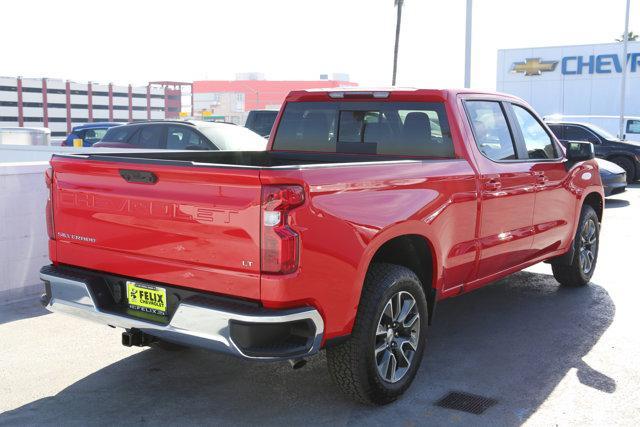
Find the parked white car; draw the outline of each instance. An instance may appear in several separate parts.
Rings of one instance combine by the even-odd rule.
[[[183,150],[220,150],[243,151],[261,151],[266,149],[267,139],[246,128],[228,123],[196,121],[179,121],[165,120],[136,123],[110,128],[100,142],[93,145],[94,148],[125,148]]]

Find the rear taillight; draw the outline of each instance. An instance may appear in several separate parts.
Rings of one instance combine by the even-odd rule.
[[[53,194],[53,168],[48,168],[45,172],[45,181],[48,191],[48,196],[46,206],[46,218],[47,232],[50,239],[55,239],[54,227],[53,222],[53,204],[52,200]]]
[[[290,211],[304,202],[304,191],[302,187],[294,185],[265,185],[262,190],[261,271],[268,273],[283,274],[294,272],[298,268],[299,250],[299,235],[288,225],[288,216]]]

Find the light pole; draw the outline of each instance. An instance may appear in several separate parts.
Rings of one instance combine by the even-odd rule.
[[[397,15],[396,30],[395,41],[394,54],[393,69],[392,82],[392,86],[395,86],[396,82],[397,66],[398,55],[399,41],[401,23],[402,9],[404,0],[394,0],[394,3],[397,8]]]
[[[472,36],[471,38],[472,28],[472,0],[467,0],[466,5],[466,27],[465,50],[465,63],[464,88],[470,88],[471,61],[471,44]]]
[[[628,45],[629,31],[628,33],[630,10],[630,0],[627,0],[626,5],[625,28],[623,38],[623,66],[621,84],[621,97],[620,106],[619,129],[619,138],[624,140],[624,118],[625,100],[626,84],[626,80],[628,61],[627,55],[628,53]]]

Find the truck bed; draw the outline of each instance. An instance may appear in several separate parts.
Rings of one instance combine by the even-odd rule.
[[[174,151],[148,152],[127,151],[112,153],[54,155],[51,162],[53,171],[53,211],[55,238],[52,242],[52,260],[57,263],[112,273],[153,283],[163,283],[254,300],[261,300],[260,241],[261,193],[265,185],[309,185],[316,193],[336,190],[348,183],[360,188],[368,188],[373,179],[382,179],[400,163],[406,164],[406,177],[413,180],[429,162],[431,173],[440,174],[444,161],[432,160],[426,161],[358,154],[279,152],[182,152]],[[394,172],[394,177],[403,180],[405,173]],[[347,211],[335,215],[351,218]],[[461,162],[449,159],[444,163]]]
[[[79,154],[65,155],[55,155],[66,157],[78,157],[100,161],[186,166],[190,165],[197,166],[213,165],[221,167],[248,168],[261,168],[296,169],[311,165],[325,165],[347,163],[377,163],[385,161],[411,161],[416,159],[399,156],[393,156],[358,154],[328,153],[313,153],[278,151],[195,151],[191,152],[177,151],[156,151],[152,152],[128,151],[120,153]]]

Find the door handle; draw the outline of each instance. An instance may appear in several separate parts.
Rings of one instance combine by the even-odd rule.
[[[535,174],[537,183],[540,184],[546,184],[549,180],[545,173],[543,172],[536,172]]]
[[[499,178],[492,178],[485,182],[485,189],[489,191],[497,191],[501,189],[501,182]]]

